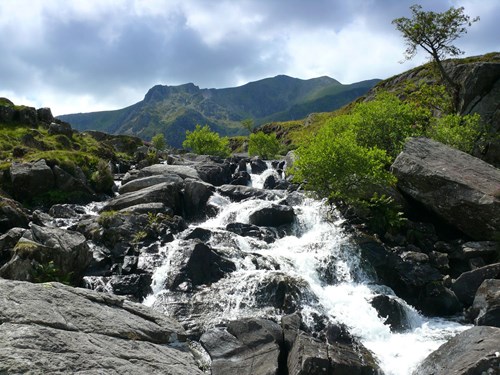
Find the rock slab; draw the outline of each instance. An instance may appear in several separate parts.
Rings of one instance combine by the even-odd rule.
[[[197,367],[191,354],[177,341],[185,339],[184,331],[178,323],[141,305],[128,302],[123,298],[89,290],[69,287],[58,283],[32,284],[27,282],[13,281],[0,279],[0,373],[17,374],[27,373],[122,374],[156,373],[176,375],[199,375],[204,374]],[[177,347],[168,345],[177,342]]]
[[[495,240],[500,232],[500,170],[481,160],[458,150],[454,149],[428,138],[419,137],[410,139],[406,144],[403,151],[396,159],[392,166],[392,170],[398,179],[398,187],[405,193],[420,203],[450,224],[475,240]]]

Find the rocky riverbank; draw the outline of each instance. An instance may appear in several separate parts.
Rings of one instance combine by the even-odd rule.
[[[303,195],[285,177],[283,162],[266,163],[258,159],[238,158],[227,159],[190,155],[170,155],[165,163],[130,170],[123,177],[116,196],[89,206],[66,204],[30,211],[13,199],[1,198],[0,274],[0,328],[5,331],[0,340],[0,372],[111,373],[152,372],[171,374],[198,374],[210,367],[213,374],[334,374],[338,373],[371,374],[382,373],[376,357],[347,326],[336,322],[324,309],[308,314],[310,306],[318,306],[318,297],[304,276],[286,274],[287,264],[280,264],[264,251],[277,251],[273,244],[302,237],[306,223],[301,222]],[[500,171],[483,162],[428,139],[412,139],[392,167],[399,180],[400,199],[404,201],[411,218],[398,233],[371,234],[353,217],[344,222],[350,236],[346,244],[361,253],[360,266],[376,287],[389,286],[396,294],[381,292],[369,302],[394,332],[403,332],[412,326],[402,299],[429,316],[450,317],[480,326],[500,326],[498,284],[500,277],[498,238],[500,210],[499,194]],[[223,282],[251,281],[241,270],[258,276],[251,307],[262,314],[213,321],[218,312],[230,307],[223,301],[234,301],[239,296],[224,296]],[[499,337],[496,327],[463,332],[469,369],[498,369],[498,360],[491,346],[477,344],[476,336]],[[23,189],[41,189],[40,170],[55,172],[43,161],[10,167],[11,184],[22,170]],[[343,282],[338,261],[341,255],[335,255],[320,266],[320,284],[334,286]],[[218,225],[197,225],[218,216],[222,206],[240,204]],[[454,368],[429,358],[416,373],[427,374],[431,362],[445,373]],[[455,350],[456,338],[432,355],[445,358]],[[266,176],[259,187],[248,186],[253,175]],[[141,302],[154,294],[153,309],[129,301]],[[212,291],[219,289],[220,301],[209,301]],[[46,281],[57,281],[96,290],[80,289]],[[169,268],[163,279],[157,269],[164,266]],[[251,303],[240,299],[238,309]],[[248,210],[247,220],[238,214]]]

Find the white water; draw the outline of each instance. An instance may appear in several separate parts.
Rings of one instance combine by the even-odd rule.
[[[197,226],[212,230],[215,234],[208,243],[236,264],[237,269],[209,287],[202,288],[190,296],[183,296],[162,288],[169,274],[171,261],[182,242],[178,240],[166,245],[162,250],[165,255],[162,264],[156,270],[153,277],[153,293],[143,303],[169,312],[173,301],[184,298],[185,303],[202,306],[203,316],[198,316],[198,324],[206,328],[226,320],[249,316],[258,316],[279,318],[282,313],[270,304],[263,304],[256,300],[256,292],[271,284],[273,280],[286,278],[305,292],[301,299],[301,312],[305,322],[312,324],[315,315],[327,315],[331,321],[345,324],[356,337],[377,356],[385,375],[409,375],[417,364],[448,339],[469,327],[445,320],[425,318],[411,307],[406,305],[412,329],[402,333],[392,333],[370,304],[371,297],[381,293],[392,294],[389,288],[375,284],[370,276],[370,271],[363,269],[357,248],[343,232],[339,224],[326,221],[326,207],[320,202],[307,198],[298,206],[294,207],[297,217],[292,232],[270,244],[254,238],[242,237],[224,230],[227,224],[233,222],[248,223],[248,214],[272,202],[257,200],[235,203],[216,194],[211,199],[209,203],[219,208],[219,215]],[[268,174],[277,172],[267,171],[259,177],[252,175],[253,187],[260,187]],[[334,270],[334,281],[324,275],[324,270]]]

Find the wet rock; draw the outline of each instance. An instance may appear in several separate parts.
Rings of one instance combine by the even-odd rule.
[[[259,226],[264,226],[277,227],[279,226],[293,223],[295,217],[295,213],[292,207],[283,205],[271,204],[270,206],[259,209],[250,214],[249,219],[249,223]]]
[[[182,213],[181,194],[182,185],[176,183],[162,183],[136,191],[124,194],[117,197],[113,198],[106,203],[101,211],[115,211],[140,204],[151,203],[162,203],[173,210],[175,214]]]
[[[283,197],[284,195],[274,191],[273,192],[251,187],[246,186],[230,185],[222,185],[217,189],[220,194],[228,197],[232,200],[237,202],[252,198],[256,199],[273,200],[278,197]]]
[[[253,174],[260,174],[264,172],[264,171],[268,169],[266,162],[260,159],[255,157],[250,160],[250,167]]]
[[[372,299],[370,303],[375,309],[380,317],[385,319],[385,324],[389,325],[392,332],[398,332],[406,330],[410,328],[410,326],[405,309],[401,303],[394,298],[389,296],[383,295],[377,295]]]
[[[487,279],[482,282],[476,293],[473,304],[471,308],[470,318],[473,319],[476,325],[480,325],[500,327],[500,279]]]
[[[482,161],[467,154],[427,138],[412,138],[406,144],[403,151],[396,159],[392,166],[392,170],[398,179],[398,187],[404,192],[423,205],[450,224],[476,240],[495,240],[496,233],[500,232],[500,200],[497,195],[500,184],[500,170]]]
[[[120,186],[119,191],[120,194],[123,194],[132,192],[146,188],[162,183],[182,183],[183,179],[175,174],[167,174],[163,175],[156,175],[139,178],[130,181]]]
[[[274,175],[269,175],[265,180],[263,184],[263,188],[266,189],[273,189],[276,187],[277,183],[276,179]]]
[[[236,374],[247,375],[266,375],[277,374],[279,366],[278,361],[282,339],[282,333],[280,327],[275,323],[268,320],[255,318],[250,318],[229,322],[227,329],[221,328],[215,328],[208,331],[202,335],[200,341],[209,354],[212,360],[212,375],[232,375]]]
[[[45,192],[49,191],[55,187],[55,177],[51,168],[46,163],[44,159],[38,161],[33,163],[13,163],[10,168],[11,184],[15,187],[13,193],[15,198],[21,201],[28,199]]]
[[[214,186],[219,186],[227,184],[231,181],[231,172],[230,167],[228,163],[215,163],[204,162],[194,165],[194,168],[197,172],[200,178],[205,182],[210,184]]]
[[[48,212],[49,215],[54,218],[62,218],[69,219],[77,217],[78,215],[74,205],[62,204],[56,204],[51,207]]]
[[[220,255],[214,250],[197,240],[185,241],[177,250],[177,254],[172,258],[170,276],[167,280],[165,286],[171,290],[180,289],[186,291],[190,291],[200,285],[215,283],[227,273],[232,272],[236,269],[234,263]]]
[[[497,374],[500,367],[500,357],[498,354],[500,338],[500,328],[482,326],[469,329],[454,337],[430,354],[418,367],[413,373],[415,375],[427,375],[431,374],[436,375],[465,374]]]
[[[104,365],[106,373],[114,374],[137,373],[166,373],[180,375],[200,375],[204,373],[198,369],[192,355],[179,343],[176,347],[168,345],[186,338],[184,331],[178,323],[167,317],[143,306],[126,301],[123,297],[77,288],[68,287],[58,283],[34,284],[0,279],[0,323],[0,365],[0,373],[29,373],[35,371],[41,373],[101,373]]]
[[[27,228],[29,220],[28,213],[19,202],[8,198],[0,197],[0,233],[4,233],[8,230],[15,227],[23,227]]]
[[[270,243],[274,242],[277,236],[273,231],[267,228],[263,227],[259,227],[255,225],[243,223],[231,223],[226,226],[226,230],[237,234],[244,237],[251,237],[259,239],[264,241]]]
[[[152,292],[151,287],[152,278],[150,274],[131,274],[127,275],[115,275],[111,277],[109,282],[113,292],[116,295],[121,295],[128,296],[132,300],[138,302],[142,302],[146,296]]]
[[[213,186],[209,184],[204,182],[191,179],[187,178],[184,183],[183,196],[183,202],[184,214],[186,218],[201,218],[205,216],[206,212],[206,205],[208,200],[212,195],[215,190]]]
[[[79,233],[58,228],[48,228],[32,224],[30,230],[24,232],[22,237],[15,246],[12,252],[12,258],[0,268],[0,276],[7,279],[30,281],[47,281],[60,279],[65,279],[76,285],[80,283],[84,271],[91,261],[92,255],[84,236]]]
[[[418,305],[424,314],[435,316],[451,316],[456,314],[462,312],[462,305],[453,291],[444,286],[443,282],[439,281],[427,283],[421,292],[418,301],[420,301]]]
[[[183,237],[183,239],[188,240],[193,239],[197,239],[203,242],[208,242],[210,238],[211,238],[213,233],[209,230],[204,228],[198,227],[196,228],[195,228]]]
[[[477,291],[482,282],[487,279],[494,279],[500,277],[500,263],[496,263],[463,273],[453,282],[451,289],[462,303],[466,306],[472,305]]]
[[[286,351],[290,351],[293,345],[301,327],[302,323],[302,318],[299,313],[295,312],[295,313],[282,316],[281,321],[281,327],[283,331],[283,338]]]

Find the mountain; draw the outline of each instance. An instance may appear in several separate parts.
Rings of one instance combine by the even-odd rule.
[[[156,85],[149,90],[142,101],[120,110],[61,115],[59,119],[68,122],[78,130],[97,130],[109,133],[135,135],[147,140],[157,133],[163,133],[171,146],[180,147],[185,137],[186,130],[193,130],[196,124],[207,125],[222,135],[237,135],[245,133],[240,121],[253,118],[255,126],[272,121],[284,121],[305,118],[309,113],[332,111],[363,95],[379,81],[375,79],[346,85],[326,76],[307,80],[303,80],[283,75],[248,83],[239,87],[220,89],[201,89],[192,83],[176,86]]]

